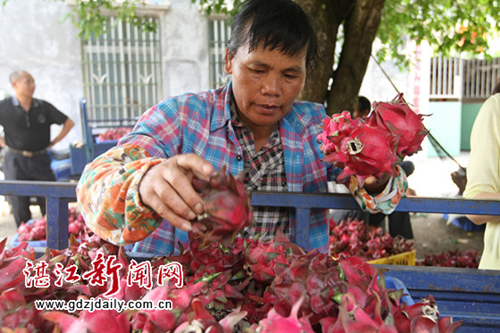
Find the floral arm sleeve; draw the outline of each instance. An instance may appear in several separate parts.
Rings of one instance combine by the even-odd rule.
[[[381,212],[385,214],[389,214],[393,212],[397,206],[401,198],[406,192],[408,185],[405,173],[398,165],[397,167],[398,171],[398,175],[390,179],[384,190],[380,193],[373,196],[368,193],[364,187],[358,189],[358,179],[354,176],[350,176],[345,184],[354,198],[358,203],[363,211],[366,211],[373,214]]]
[[[77,196],[82,214],[89,228],[100,237],[114,244],[121,246],[137,242],[145,238],[157,228],[162,221],[161,217],[142,203],[139,193],[139,184],[147,170],[162,161],[162,159],[150,156],[144,148],[131,144],[125,144],[116,147],[103,154],[87,165],[83,172],[77,188]]]

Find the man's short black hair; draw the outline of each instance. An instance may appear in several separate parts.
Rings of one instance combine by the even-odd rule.
[[[239,12],[235,17],[232,26],[231,37],[227,45],[228,50],[234,55],[240,47],[249,41],[249,52],[255,50],[262,42],[264,49],[268,48],[271,50],[278,49],[286,55],[294,56],[306,51],[306,62],[307,68],[311,69],[316,61],[317,57],[317,42],[316,35],[307,16],[300,6],[291,0],[247,0],[242,5]]]
[[[363,96],[359,96],[358,99],[358,103],[357,107],[359,112],[365,113],[369,113],[371,109],[371,104],[369,100],[365,97]]]

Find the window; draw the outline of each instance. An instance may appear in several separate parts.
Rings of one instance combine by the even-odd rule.
[[[87,99],[87,110],[89,122],[97,122],[103,126],[112,126],[133,125],[138,117],[146,110],[158,102],[162,95],[161,82],[161,64],[159,28],[156,32],[142,32],[140,29],[111,16],[107,22],[107,32],[97,37],[93,36],[86,41],[82,41],[82,48],[84,92]],[[152,16],[149,20],[159,20]]]
[[[229,82],[229,77],[224,70],[224,64],[225,48],[230,36],[230,24],[224,20],[209,20],[209,68],[210,88],[216,88]]]

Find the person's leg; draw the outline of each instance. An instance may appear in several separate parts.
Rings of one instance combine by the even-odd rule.
[[[389,215],[389,232],[392,237],[399,235],[407,239],[414,239],[410,218],[410,214],[407,212],[394,212]]]
[[[339,223],[342,221],[348,220],[352,220],[356,219],[360,221],[366,221],[369,214],[360,210],[339,210],[335,209],[337,210],[331,210],[334,211],[330,214],[330,218],[337,223]]]
[[[378,228],[380,227],[385,230],[385,219],[386,215],[382,213],[379,213],[375,214],[367,214],[368,217],[366,222],[367,222],[368,225]]]
[[[51,162],[51,157],[47,154],[42,154],[40,155],[36,155],[31,159],[32,163],[31,167],[33,178],[34,180],[43,181],[56,181],[54,173],[50,166]],[[46,198],[42,196],[43,197],[37,197],[37,203],[40,208],[42,216],[46,216]]]
[[[5,156],[3,168],[4,174],[6,180],[26,180],[25,165],[25,158],[21,158],[23,157],[12,153],[7,152]],[[31,219],[31,212],[29,208],[29,197],[23,196],[7,196],[7,199],[11,207],[11,210],[15,220],[17,226],[19,226],[22,222],[26,222]]]

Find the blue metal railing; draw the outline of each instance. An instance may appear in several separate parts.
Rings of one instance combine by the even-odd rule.
[[[56,249],[65,249],[68,245],[68,202],[76,200],[76,183],[56,182],[10,181],[0,181],[0,195],[47,196],[47,246]],[[252,192],[251,197],[252,206],[270,206],[295,208],[297,216],[297,227],[294,235],[290,235],[298,245],[310,250],[309,237],[309,217],[311,208],[338,209],[359,209],[357,202],[348,194],[320,194],[298,193],[266,192]],[[500,215],[500,201],[470,200],[451,198],[433,198],[414,197],[410,198],[402,198],[395,211],[431,213],[445,213],[491,215]]]
[[[47,247],[54,249],[63,249],[68,247],[68,202],[76,200],[76,184],[63,182],[52,182],[14,181],[0,181],[0,195],[38,196],[46,197],[47,213]]]
[[[460,269],[435,267],[395,266],[379,266],[389,270],[385,275],[394,277],[403,281],[413,299],[417,300],[430,294],[436,299],[441,315],[464,321],[458,332],[500,332],[500,271],[469,269]],[[68,245],[68,203],[76,199],[76,183],[50,182],[0,181],[0,195],[47,196],[47,247],[55,249],[65,249]],[[296,209],[299,234],[292,235],[299,245],[309,249],[309,217],[311,208],[346,209],[360,209],[355,200],[349,194],[321,194],[253,192],[251,201],[253,206],[272,206],[291,207]],[[446,213],[492,215],[500,215],[500,201],[429,198],[402,198],[395,211],[434,213]],[[141,257],[131,254],[134,258],[141,259]]]

